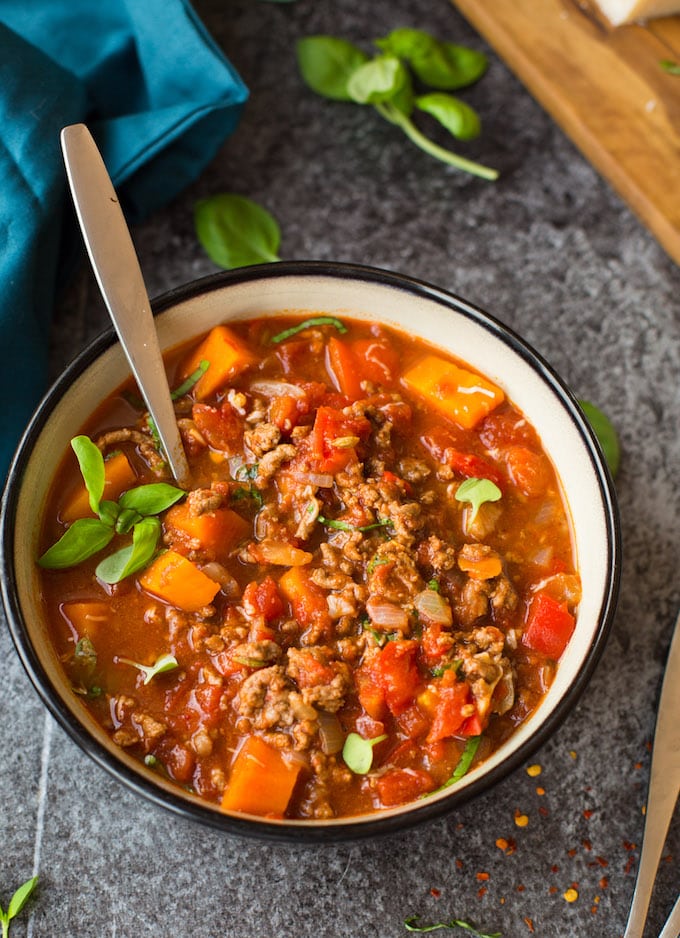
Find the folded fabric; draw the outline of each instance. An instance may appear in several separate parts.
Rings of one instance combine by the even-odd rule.
[[[129,221],[137,221],[166,202],[197,177],[235,126],[248,93],[244,84],[203,27],[187,0],[46,0],[4,0],[0,6],[0,382],[0,480],[4,478],[16,442],[45,388],[49,329],[57,282],[63,274],[64,226],[72,225],[59,143],[60,129],[70,123],[86,122],[96,139]]]

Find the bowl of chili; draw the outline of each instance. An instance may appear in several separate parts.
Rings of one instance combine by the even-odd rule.
[[[187,492],[175,486],[112,331],[98,338],[62,373],[35,413],[13,461],[2,503],[3,598],[15,647],[37,691],[55,718],[98,764],[152,803],[237,835],[311,844],[374,836],[440,817],[508,775],[542,744],[568,714],[593,672],[612,624],[620,571],[620,534],[614,488],[596,439],[569,389],[537,352],[498,320],[447,291],[395,273],[353,265],[300,261],[240,269],[188,284],[159,298],[153,306],[193,483]]]

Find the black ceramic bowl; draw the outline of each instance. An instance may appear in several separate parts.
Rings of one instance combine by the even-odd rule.
[[[620,533],[613,487],[597,442],[572,395],[552,369],[526,343],[499,322],[463,300],[434,287],[393,273],[351,265],[301,262],[246,268],[200,280],[168,293],[154,303],[161,346],[167,350],[223,321],[294,312],[309,312],[378,320],[449,350],[500,385],[537,430],[556,468],[570,511],[583,592],[575,632],[561,660],[555,680],[537,711],[489,758],[454,787],[425,800],[370,815],[323,821],[281,821],[225,813],[163,779],[113,744],[74,695],[48,639],[41,607],[36,564],[40,521],[53,475],[70,441],[96,406],[128,377],[128,366],[112,331],[100,337],[68,367],[43,400],[24,435],[12,465],[2,504],[2,592],[11,634],[25,668],[47,707],[72,738],[99,764],[127,786],[159,806],[233,834],[306,843],[334,842],[397,831],[442,815],[489,788],[523,762],[555,730],[581,694],[602,651],[613,617],[620,570]]]

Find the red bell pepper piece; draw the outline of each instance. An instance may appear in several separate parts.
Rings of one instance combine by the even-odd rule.
[[[561,603],[545,592],[539,592],[533,598],[529,606],[527,618],[527,625],[522,638],[522,643],[529,648],[555,660],[559,659],[563,653],[573,632],[575,625],[575,618],[568,610],[566,603]]]

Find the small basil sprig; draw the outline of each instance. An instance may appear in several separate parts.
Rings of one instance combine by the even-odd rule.
[[[617,432],[607,416],[599,408],[587,401],[581,399],[579,403],[587,419],[601,446],[605,460],[614,479],[617,474],[620,462],[620,446]]]
[[[236,194],[223,193],[198,201],[194,211],[194,223],[199,240],[211,260],[220,267],[229,269],[280,260],[278,254],[281,238],[280,226],[268,211],[250,199]]]
[[[10,922],[21,912],[30,896],[33,892],[38,882],[38,877],[34,876],[21,885],[13,894],[10,900],[7,911],[4,911],[0,906],[0,922],[2,929],[2,938],[8,938]]]
[[[481,505],[486,502],[494,502],[499,500],[502,496],[501,490],[494,483],[487,479],[483,478],[476,478],[472,477],[465,480],[456,490],[455,497],[457,501],[468,502],[472,507],[472,514],[470,518],[470,523],[474,521]]]
[[[660,61],[660,65],[663,70],[668,74],[676,76],[680,76],[680,63],[672,60],[667,60],[665,59]]]
[[[372,766],[373,756],[373,747],[387,738],[386,734],[381,735],[372,739],[365,739],[356,733],[352,732],[347,737],[342,752],[343,759],[352,772],[362,775],[367,774]]]
[[[502,938],[502,933],[498,932],[490,933],[484,933],[474,928],[475,927],[463,920],[453,919],[447,922],[441,922],[429,925],[419,925],[419,916],[414,915],[404,920],[404,925],[407,931],[419,933],[426,933],[441,929],[450,929],[459,928],[467,931],[478,938]]]
[[[486,67],[486,59],[482,54],[447,43],[442,43],[422,30],[402,29],[374,42],[382,51],[371,59],[346,40],[324,35],[302,38],[297,45],[298,63],[303,79],[316,93],[331,99],[373,106],[386,120],[400,127],[410,140],[426,152],[449,165],[489,180],[498,178],[497,171],[469,160],[435,143],[418,129],[411,117],[416,108],[433,117],[458,139],[470,140],[480,133],[479,117],[467,104],[439,89],[459,88],[477,81]],[[414,92],[411,71],[419,81],[438,91],[418,96]]]
[[[100,450],[87,436],[81,435],[71,441],[89,497],[90,508],[100,517],[76,519],[59,540],[38,559],[39,565],[47,569],[64,569],[77,565],[105,548],[117,534],[126,534],[132,531],[132,544],[117,551],[102,560],[96,568],[96,575],[107,584],[116,583],[146,566],[155,553],[161,531],[161,524],[157,516],[185,495],[185,491],[166,483],[150,483],[126,491],[117,502],[102,499],[105,481],[105,464]]]
[[[146,666],[127,658],[122,657],[118,657],[117,661],[131,666],[139,670],[145,675],[143,683],[145,685],[149,683],[156,675],[176,669],[178,667],[178,663],[175,657],[169,654],[160,655],[152,666]]]
[[[347,327],[337,318],[330,316],[319,316],[307,319],[275,335],[270,340],[272,344],[278,344],[299,333],[311,327],[328,325],[333,326],[336,330],[342,334],[347,333]]]

